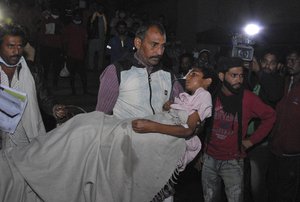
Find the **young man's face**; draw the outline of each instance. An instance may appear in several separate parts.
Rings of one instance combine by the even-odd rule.
[[[243,68],[244,67],[231,67],[227,72],[223,74],[223,78],[219,78],[222,80],[223,80],[223,88],[231,93],[235,94],[239,93],[240,90],[243,84],[244,75]]]
[[[288,71],[290,75],[295,75],[299,73],[300,73],[300,56],[295,53],[292,53],[287,56],[287,65]]]
[[[192,66],[192,62],[190,58],[188,57],[183,57],[180,62],[180,67],[183,72],[188,72],[188,71],[191,67]]]
[[[278,64],[276,56],[272,54],[268,53],[266,54],[265,54],[261,61],[261,66],[263,71],[269,73],[275,72],[277,70],[277,66]]]
[[[116,30],[118,31],[116,32],[120,35],[124,35],[126,33],[127,29],[128,28],[124,25],[119,25]]]
[[[201,87],[205,89],[207,89],[207,88],[211,82],[208,80],[212,80],[211,79],[207,79],[203,78],[204,76],[201,70],[197,68],[193,68],[187,75],[186,78],[185,87],[187,91],[193,94],[195,93],[195,91]]]
[[[18,36],[14,36],[8,35],[3,38],[3,41],[0,48],[0,55],[5,62],[10,65],[16,65],[19,61],[23,53],[23,45],[22,38]]]
[[[150,27],[146,33],[145,37],[143,40],[138,38],[135,39],[135,45],[137,49],[138,54],[146,65],[152,66],[157,65],[160,61],[164,52],[166,40],[166,36],[161,34],[158,29],[159,28],[152,26],[154,27]]]

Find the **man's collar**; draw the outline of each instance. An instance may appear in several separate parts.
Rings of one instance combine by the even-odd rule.
[[[17,65],[11,66],[13,65],[9,65],[9,68],[13,68],[15,66],[17,71],[17,78],[19,81],[19,74],[21,70],[22,66],[21,62],[23,61],[21,59],[25,59],[22,57],[20,60],[21,61],[17,63]],[[0,64],[2,72],[3,70],[3,65],[7,66],[7,65],[0,56]]]
[[[13,65],[8,64],[4,61],[2,57],[0,57],[0,63],[4,64],[6,67],[15,67],[19,65],[24,61],[25,61],[25,59],[22,55],[17,64]]]

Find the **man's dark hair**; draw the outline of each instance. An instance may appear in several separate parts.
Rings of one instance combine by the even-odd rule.
[[[137,30],[135,35],[136,37],[141,39],[142,40],[144,39],[147,32],[151,27],[156,27],[159,31],[161,35],[165,35],[166,33],[165,29],[161,23],[157,22],[153,21],[155,22],[150,22],[146,24],[145,24],[138,28],[138,30]]]
[[[217,71],[220,72],[225,73],[229,71],[229,69],[233,68],[234,67],[242,67],[244,66],[244,62],[241,58],[237,57],[221,57],[218,62],[217,67]]]
[[[209,91],[213,99],[214,99],[220,88],[221,82],[215,70],[214,69],[202,66],[194,66],[194,68],[196,68],[200,69],[203,74],[203,78],[205,79],[210,78],[212,79],[212,83],[210,85],[207,90]],[[197,62],[196,64],[198,64]]]
[[[26,37],[25,31],[20,25],[12,24],[5,24],[0,26],[0,45],[2,45],[4,37],[8,35],[14,36],[18,36],[22,38],[23,44],[25,41],[25,35]]]
[[[262,60],[263,58],[266,54],[270,54],[275,56],[277,61],[277,63],[280,59],[280,52],[277,50],[273,48],[269,48],[265,49],[261,52],[260,57]]]
[[[300,56],[300,47],[298,46],[292,46],[294,47],[290,47],[288,48],[286,56],[287,56],[294,53],[298,56]]]

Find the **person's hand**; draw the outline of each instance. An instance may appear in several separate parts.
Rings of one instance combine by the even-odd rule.
[[[155,122],[151,121],[152,120],[142,119],[137,119],[132,121],[132,128],[135,132],[140,133],[145,133],[152,132],[152,130],[155,126]]]
[[[60,104],[56,104],[55,106],[54,104],[53,111],[53,116],[57,119],[61,119],[65,118],[67,114],[67,110],[65,106],[65,105]]]
[[[277,71],[282,74],[285,74],[286,71],[286,67],[284,66],[285,65],[279,62],[277,65]]]
[[[194,167],[199,173],[202,169],[203,163],[204,162],[203,157],[203,153],[201,153],[198,157],[196,161],[195,162]]]
[[[260,65],[257,60],[256,57],[253,57],[253,59],[250,65],[251,70],[255,72],[259,72],[261,68]]]
[[[246,140],[242,140],[242,145],[245,150],[246,150],[253,146],[253,143],[248,139],[244,139]]]
[[[171,107],[170,106],[172,103],[169,101],[167,101],[163,106],[163,110],[165,111],[169,111]]]

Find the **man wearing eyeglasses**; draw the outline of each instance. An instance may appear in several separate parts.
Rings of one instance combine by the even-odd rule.
[[[206,137],[203,159],[202,179],[202,183],[205,202],[216,201],[219,196],[219,192],[222,179],[225,186],[225,191],[228,201],[233,202],[242,202],[244,189],[243,185],[244,167],[244,162],[243,160],[246,156],[246,150],[262,140],[268,133],[271,129],[275,120],[275,111],[269,106],[263,103],[260,98],[250,91],[243,88],[244,75],[243,62],[240,58],[222,58],[218,65],[219,78],[223,82],[216,97],[214,100],[213,115],[207,126]],[[246,138],[248,123],[252,118],[257,118],[261,120],[260,125],[250,138]]]

